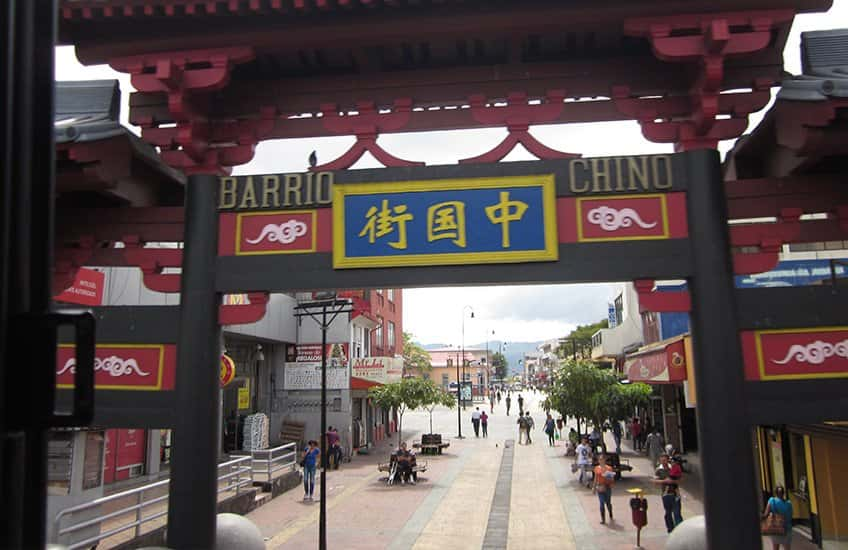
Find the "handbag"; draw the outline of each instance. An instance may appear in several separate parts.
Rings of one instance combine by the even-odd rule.
[[[786,529],[783,515],[774,512],[772,507],[772,511],[761,521],[761,533],[764,535],[785,535]]]

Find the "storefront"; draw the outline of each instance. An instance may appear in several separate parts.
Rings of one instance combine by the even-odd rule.
[[[647,425],[661,428],[666,443],[683,452],[690,452],[697,449],[697,431],[694,404],[687,399],[688,370],[691,370],[691,354],[687,354],[688,335],[681,335],[644,346],[626,356],[624,370],[630,382],[642,382],[654,387],[651,404],[645,412],[643,420]]]
[[[763,502],[772,495],[777,484],[783,486],[793,506],[793,524],[820,547],[829,542],[848,542],[848,509],[845,505],[845,496],[848,492],[848,477],[844,473],[844,461],[848,448],[848,423],[830,423],[814,425],[759,426],[755,432],[755,444]]]

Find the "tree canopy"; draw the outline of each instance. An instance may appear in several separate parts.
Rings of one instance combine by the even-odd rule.
[[[402,440],[402,416],[408,410],[423,407],[428,408],[431,414],[434,407],[440,404],[451,407],[455,404],[452,397],[430,380],[416,377],[402,379],[397,382],[376,386],[369,389],[369,397],[380,407],[387,410],[394,408],[398,411],[399,422],[398,431],[398,445]]]
[[[584,325],[579,325],[567,335],[564,339],[569,341],[559,347],[559,353],[561,357],[574,358],[574,355],[584,359],[590,358],[591,350],[591,340],[594,333],[601,329],[608,328],[608,318],[595,323]]]
[[[558,411],[561,415],[577,418],[579,431],[581,421],[586,422],[591,421],[596,427],[602,427],[606,421],[620,421],[632,415],[635,407],[647,405],[652,390],[650,386],[640,383],[622,384],[614,372],[607,369],[601,369],[589,361],[566,361],[553,373],[548,396],[545,403],[545,407]]]
[[[427,373],[432,370],[431,359],[429,353],[413,340],[413,335],[408,332],[403,332],[403,347],[402,354],[404,366],[403,367],[405,372],[415,371],[419,374]]]

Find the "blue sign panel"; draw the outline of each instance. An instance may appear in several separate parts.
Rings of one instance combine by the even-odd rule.
[[[735,288],[767,288],[804,286],[824,284],[830,283],[832,278],[841,279],[848,277],[848,258],[831,260],[825,259],[801,260],[781,260],[773,270],[762,273],[735,276]]]
[[[333,192],[334,268],[348,268],[551,261],[558,260],[558,246],[554,179],[552,175],[335,185]]]

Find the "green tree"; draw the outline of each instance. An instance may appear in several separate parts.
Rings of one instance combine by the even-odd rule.
[[[577,358],[589,359],[591,355],[591,340],[594,333],[601,329],[608,328],[608,320],[604,319],[598,322],[586,325],[579,325],[570,333],[564,338],[565,342],[558,348],[560,357],[574,360],[575,354]]]
[[[396,409],[398,413],[398,446],[402,440],[402,419],[405,412],[423,406],[428,403],[432,397],[431,389],[434,385],[432,381],[419,378],[405,378],[400,381],[370,388],[369,396],[377,405],[386,410]]]
[[[429,379],[425,381],[428,385],[427,389],[427,393],[422,402],[421,406],[427,410],[429,414],[430,433],[433,434],[432,421],[432,414],[437,406],[442,405],[452,409],[456,404],[456,398],[452,395],[437,385]]]
[[[507,374],[508,362],[504,355],[499,352],[494,352],[491,357],[491,363],[495,373],[495,376],[501,379],[505,379]]]
[[[432,371],[431,358],[428,352],[421,347],[420,345],[413,341],[413,335],[407,332],[403,332],[403,350],[402,352],[404,373],[413,371],[419,374],[428,373]]]

